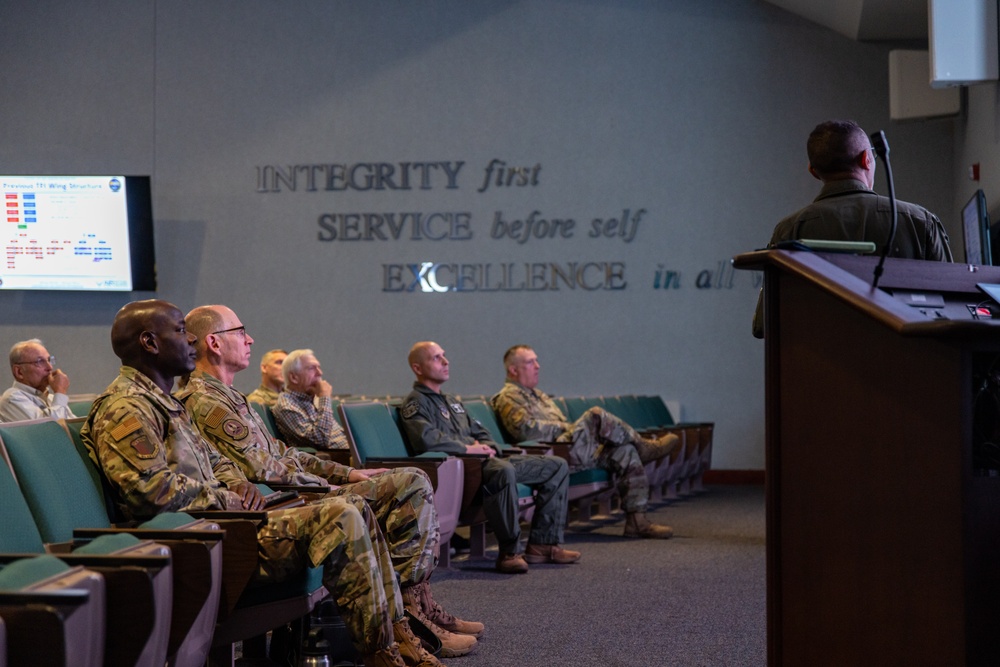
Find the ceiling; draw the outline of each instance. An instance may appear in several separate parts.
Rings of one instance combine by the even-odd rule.
[[[835,31],[857,41],[926,41],[928,36],[928,0],[765,0],[770,3]]]

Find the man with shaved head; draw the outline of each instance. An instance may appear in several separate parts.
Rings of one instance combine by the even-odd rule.
[[[334,487],[327,497],[350,495],[361,497],[371,508],[388,545],[406,609],[419,618],[442,640],[442,657],[456,657],[471,652],[484,628],[481,623],[465,621],[445,612],[431,594],[429,580],[435,566],[440,533],[432,486],[426,474],[417,468],[375,469],[356,469],[298,450],[271,436],[259,415],[249,406],[247,398],[232,386],[236,373],[248,367],[254,341],[235,312],[224,305],[209,305],[192,309],[185,318],[188,331],[196,337],[196,368],[185,387],[174,395],[183,403],[202,436],[225,457],[236,463],[247,478],[255,482]]]
[[[880,254],[888,242],[892,223],[890,200],[873,191],[876,168],[876,155],[869,136],[856,122],[848,120],[828,120],[816,126],[807,140],[808,172],[823,183],[820,193],[812,203],[780,221],[773,231],[769,247],[775,247],[784,242],[805,239],[852,241],[870,241],[876,245],[876,254]],[[947,234],[939,218],[923,207],[903,201],[897,201],[897,229],[888,256],[936,261],[953,261]],[[755,337],[763,337],[762,305],[759,300],[753,330]]]
[[[261,376],[261,384],[246,397],[249,401],[269,406],[273,406],[284,386],[282,371],[282,364],[288,353],[281,349],[268,350],[263,356],[260,364]]]
[[[197,337],[188,331],[183,314],[175,305],[157,299],[126,304],[118,313],[112,327],[112,348],[122,363],[119,375],[95,402],[80,433],[90,455],[103,472],[115,494],[118,506],[127,519],[143,520],[165,511],[213,509],[260,509],[265,505],[259,492],[234,463],[222,456],[199,435],[182,403],[170,394],[175,378],[195,370]],[[303,507],[268,512],[266,521],[258,529],[259,562],[257,580],[278,582],[309,567],[323,567],[323,582],[337,602],[354,642],[368,667],[435,667],[442,664],[423,649],[406,621],[388,546],[367,503],[359,496],[347,495],[322,499]],[[243,326],[213,331],[212,336],[246,336]]]
[[[497,538],[499,551],[496,568],[499,572],[511,574],[528,572],[528,563],[570,564],[579,560],[581,553],[561,547],[567,515],[569,473],[566,461],[553,456],[517,455],[501,458],[497,446],[483,425],[471,418],[460,401],[441,392],[442,385],[450,378],[449,363],[442,348],[433,341],[417,342],[409,351],[408,362],[416,378],[412,391],[403,402],[400,416],[411,445],[419,451],[435,451],[462,455],[467,454],[485,456],[482,473],[483,511]],[[518,482],[535,490],[535,508],[527,544],[521,547],[518,515]]]

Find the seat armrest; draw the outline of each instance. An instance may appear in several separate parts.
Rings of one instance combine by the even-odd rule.
[[[437,469],[447,460],[447,457],[425,457],[419,456],[415,457],[370,458],[365,461],[364,468],[389,468],[412,467],[422,470],[430,479],[433,488],[437,489],[438,481]]]
[[[348,449],[339,449],[337,450],[317,450],[312,454],[321,460],[330,460],[346,466],[351,466],[351,451]]]
[[[169,540],[192,540],[210,542],[224,541],[225,535],[223,530],[148,529],[119,527],[109,528],[86,528],[74,529],[73,534],[74,540],[88,540],[104,535],[123,532],[133,535],[139,539],[156,541]],[[63,543],[59,543],[60,549]]]
[[[551,453],[553,449],[552,444],[544,444],[532,441],[526,441],[528,442],[519,443],[514,447],[519,448],[528,454],[539,455],[547,455]]]
[[[57,556],[69,565],[79,565],[90,568],[97,567],[136,567],[146,569],[161,569],[171,564],[171,559],[169,555],[155,555],[109,554],[91,554],[61,553]]]
[[[551,444],[551,450],[553,455],[568,460],[570,459],[570,453],[572,446],[570,443],[555,442]]]
[[[0,591],[0,606],[7,605],[26,605],[33,604],[57,606],[62,605],[78,606],[87,602],[91,593],[86,589],[67,588],[56,591]]]

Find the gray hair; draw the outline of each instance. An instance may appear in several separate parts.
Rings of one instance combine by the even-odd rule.
[[[13,366],[24,361],[22,357],[26,347],[33,345],[43,345],[43,342],[37,338],[27,340],[18,342],[13,345],[9,353],[9,361],[13,370]]]
[[[301,373],[302,363],[303,358],[310,356],[316,357],[312,349],[297,349],[290,352],[282,363],[282,375],[286,388],[289,384],[291,373]]]

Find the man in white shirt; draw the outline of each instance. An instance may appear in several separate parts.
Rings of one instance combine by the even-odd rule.
[[[50,355],[39,338],[16,343],[11,349],[9,356],[11,370],[14,380],[13,385],[0,396],[0,422],[6,422],[35,419],[46,417],[69,418],[75,417],[68,405],[69,377],[59,369],[54,367],[55,357]]]

